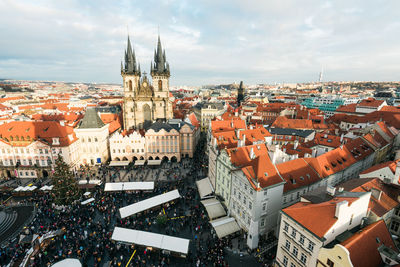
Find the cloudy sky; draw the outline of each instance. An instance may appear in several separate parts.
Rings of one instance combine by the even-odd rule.
[[[143,71],[149,71],[159,27],[162,41],[171,69],[171,85],[196,85],[237,82],[243,80],[246,84],[259,83],[316,81],[323,67],[325,80],[400,80],[400,0],[334,0],[330,1],[316,0],[261,0],[257,1],[231,0],[188,1],[184,0],[108,1],[103,0],[89,1],[0,0],[0,78],[94,82],[108,82],[121,83],[120,64],[126,44],[128,30]]]

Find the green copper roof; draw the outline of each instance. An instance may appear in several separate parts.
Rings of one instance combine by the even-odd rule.
[[[97,128],[101,128],[105,125],[101,119],[98,115],[96,109],[94,108],[88,108],[83,118],[80,122],[78,128],[80,129]]]

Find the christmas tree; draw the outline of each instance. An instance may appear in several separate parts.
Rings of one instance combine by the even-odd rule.
[[[56,158],[55,164],[55,168],[54,172],[52,176],[52,183],[54,186],[52,192],[52,194],[54,201],[57,205],[69,205],[75,200],[79,198],[79,190],[75,179],[73,174],[70,170],[69,166],[64,161],[60,155],[57,160]]]

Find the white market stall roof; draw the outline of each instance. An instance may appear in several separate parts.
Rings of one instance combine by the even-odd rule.
[[[128,166],[130,162],[128,161],[111,161],[109,165],[110,166]]]
[[[196,183],[199,193],[201,199],[202,197],[202,199],[206,196],[211,194],[214,192],[210,179],[207,177],[201,180],[196,181]]]
[[[120,214],[122,219],[127,217],[143,211],[163,204],[171,201],[181,197],[178,190],[176,189],[160,195],[158,195],[144,200],[124,207],[119,209]]]
[[[96,199],[92,198],[90,198],[86,200],[82,202],[81,201],[81,205],[85,205],[90,203],[94,201]]]
[[[221,203],[215,198],[209,198],[211,199],[202,200],[201,202],[204,206],[205,207],[209,217],[212,220],[226,215],[226,213]]]
[[[137,166],[141,166],[145,164],[146,160],[136,160],[134,165]]]
[[[26,186],[24,187],[20,186],[15,189],[13,190],[17,192],[23,191],[24,192],[29,191],[33,191],[38,188],[36,187],[38,186]]]
[[[189,244],[189,239],[185,239],[171,236],[158,234],[150,232],[141,231],[118,227],[115,227],[112,235],[111,239],[120,242],[131,243],[148,247],[152,247],[170,251],[184,254],[188,254]]]
[[[58,262],[52,265],[52,267],[81,267],[82,265],[78,259],[75,259],[69,258]]]
[[[100,180],[89,180],[89,183],[87,183],[87,180],[79,180],[78,184],[82,185],[87,184],[92,184],[99,185],[103,182]]]
[[[82,195],[87,196],[88,196],[92,193],[89,192],[86,192]]]
[[[154,182],[119,182],[117,183],[107,183],[106,182],[104,191],[119,191],[148,190],[154,190]]]
[[[48,191],[52,190],[54,186],[53,185],[49,186],[46,185],[40,188],[40,190],[44,191]]]
[[[161,160],[148,160],[148,165],[160,165],[161,164]]]
[[[240,228],[238,224],[234,218],[226,216],[227,217],[220,218],[213,221],[209,221],[215,230],[217,235],[220,239],[226,236],[236,232],[240,230]]]

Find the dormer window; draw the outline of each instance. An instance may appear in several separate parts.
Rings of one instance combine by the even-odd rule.
[[[55,145],[59,145],[60,143],[59,144],[59,139],[57,136],[56,138],[52,138],[52,144]]]

